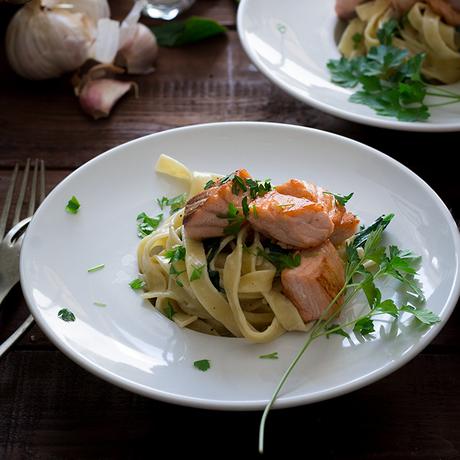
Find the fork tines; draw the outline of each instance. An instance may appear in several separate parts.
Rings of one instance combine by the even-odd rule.
[[[11,227],[17,224],[23,218],[31,216],[34,213],[37,202],[37,192],[38,194],[38,206],[45,199],[45,170],[44,161],[37,159],[32,161],[28,158],[26,164],[22,172],[19,164],[15,165],[6,196],[0,220],[0,241],[3,237],[7,227],[8,219],[13,201],[14,192],[19,187],[17,194],[15,210],[12,218]],[[29,179],[31,168],[31,163],[33,163],[33,168],[30,181]],[[38,178],[38,189],[37,188],[37,180]]]

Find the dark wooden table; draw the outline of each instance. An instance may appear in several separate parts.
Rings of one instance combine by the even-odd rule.
[[[216,18],[229,28],[228,34],[202,43],[177,49],[161,49],[156,73],[136,79],[140,86],[140,99],[128,97],[121,101],[109,119],[94,122],[81,113],[66,77],[56,81],[30,82],[20,79],[8,68],[2,47],[0,54],[0,204],[4,198],[13,165],[30,157],[41,157],[47,162],[49,190],[80,165],[108,149],[140,136],[187,124],[231,120],[253,120],[289,123],[318,128],[353,138],[387,153],[415,171],[437,191],[458,220],[460,216],[460,192],[457,169],[453,165],[460,140],[460,134],[418,134],[383,130],[351,123],[320,112],[297,101],[274,86],[255,69],[242,50],[235,27],[235,5],[233,0],[199,0],[189,13]],[[164,451],[167,457],[176,454],[218,456],[222,454],[256,456],[259,413],[231,413],[184,408],[153,401],[124,391],[96,378],[69,360],[50,343],[35,325],[0,362],[0,459],[123,458],[154,458]],[[408,365],[381,381],[348,395],[304,407],[272,412],[267,429],[267,452],[316,459],[460,459],[460,314],[457,310],[433,343]],[[0,308],[0,342],[13,332],[28,313],[20,288],[16,286]],[[0,29],[2,37],[14,8],[0,5]],[[122,17],[132,2],[112,1],[115,16]]]

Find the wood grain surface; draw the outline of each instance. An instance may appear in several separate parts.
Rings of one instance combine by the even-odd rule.
[[[2,39],[0,54],[0,206],[4,199],[12,169],[17,162],[24,164],[27,158],[42,158],[46,162],[48,191],[79,166],[110,148],[140,136],[183,125],[217,121],[246,120],[271,121],[313,127],[349,137],[378,149],[406,165],[423,178],[444,200],[458,222],[460,218],[458,171],[454,161],[460,136],[456,133],[442,134],[405,133],[364,126],[330,116],[297,101],[274,86],[256,70],[242,50],[235,27],[235,2],[231,0],[199,0],[187,14],[216,18],[228,27],[228,35],[176,49],[161,49],[155,74],[134,78],[140,88],[139,99],[129,95],[119,103],[109,119],[93,122],[82,113],[72,92],[68,77],[42,82],[25,81],[14,74],[7,64],[4,49],[4,35],[8,21],[17,7],[0,3],[0,32]],[[183,408],[154,401],[126,392],[95,377],[73,363],[52,345],[35,325],[0,362],[0,459],[70,459],[155,458],[167,449],[167,456],[178,454],[208,456],[256,457],[259,413],[231,413]],[[269,418],[267,450],[269,454],[317,459],[460,459],[460,314],[457,310],[437,338],[413,361],[387,378],[351,394],[328,401],[294,409],[274,411]],[[0,307],[0,342],[15,330],[28,313],[21,291],[17,285]],[[130,1],[111,1],[114,16],[120,18],[130,9]],[[283,160],[270,158],[275,169]]]

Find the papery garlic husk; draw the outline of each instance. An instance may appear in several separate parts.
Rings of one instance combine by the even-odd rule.
[[[17,12],[11,21],[7,29],[6,42],[7,57],[13,69],[20,75],[29,79],[43,79],[56,77],[76,69],[86,61],[90,44],[94,40],[95,27],[85,14],[79,13],[71,13],[63,9],[58,11],[42,9],[40,0],[32,0]]]
[[[81,91],[79,99],[81,106],[84,111],[95,119],[106,117],[108,117],[115,103],[133,87],[137,93],[137,85],[133,82],[126,82],[113,79],[103,78],[102,79],[92,80],[86,83],[86,84]]]
[[[146,25],[139,23],[134,26],[134,33],[130,35],[129,39],[119,51],[116,63],[125,67],[126,67],[129,74],[147,74],[153,72],[154,70],[153,64],[158,54],[158,47],[156,37]]]

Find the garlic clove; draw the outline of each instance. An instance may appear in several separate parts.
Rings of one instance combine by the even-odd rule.
[[[126,82],[105,78],[88,81],[81,90],[79,98],[81,107],[84,111],[95,119],[106,117],[108,117],[115,103],[133,87],[137,98],[138,92],[138,88],[136,83],[132,82]]]
[[[121,49],[119,51],[117,58],[117,63],[127,68],[127,72],[130,74],[147,74],[153,72],[153,65],[158,53],[158,47],[155,35],[143,24],[139,23],[134,26],[134,33]]]
[[[120,49],[126,46],[132,39],[136,32],[136,27],[143,9],[147,4],[147,0],[136,0],[131,10],[122,22],[120,28],[120,38],[119,47]]]

